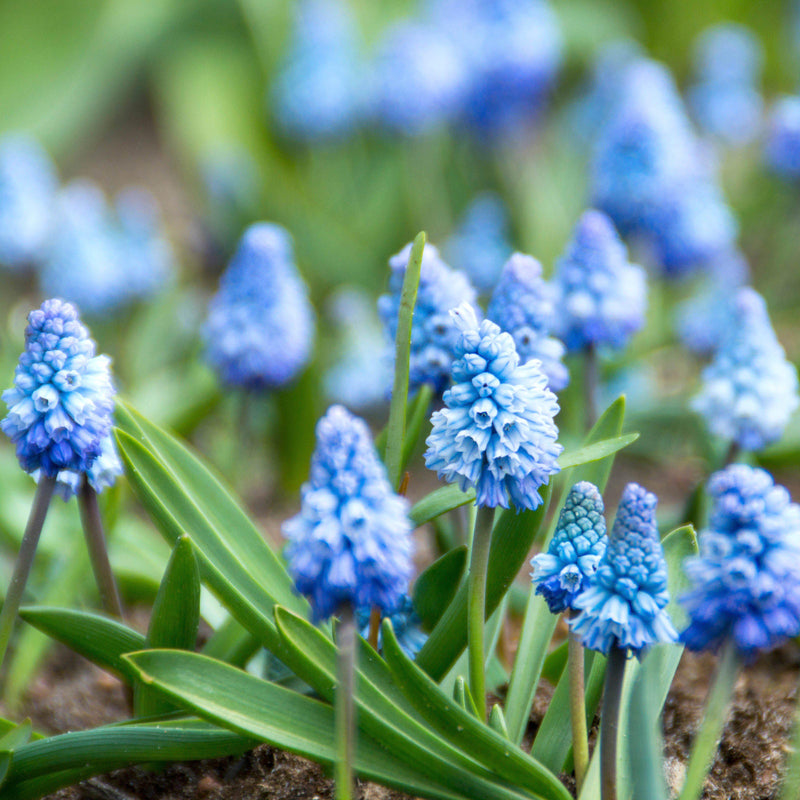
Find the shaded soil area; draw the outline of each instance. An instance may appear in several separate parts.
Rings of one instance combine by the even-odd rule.
[[[800,675],[800,650],[791,643],[744,669],[736,685],[733,706],[703,796],[704,800],[774,800],[779,797],[780,779],[786,758]],[[264,745],[240,757],[175,764],[156,771],[133,767],[92,779],[49,796],[53,800],[305,800],[333,798],[333,783],[316,764]],[[33,681],[21,713],[30,716],[36,730],[52,733],[91,727],[127,717],[126,695],[120,682],[60,645],[43,673]],[[693,739],[702,718],[708,686],[716,665],[714,656],[685,653],[664,708],[665,764],[668,783],[673,792],[679,790]],[[530,741],[548,705],[553,689],[544,681],[533,706],[528,736]],[[357,797],[366,800],[404,800],[406,795],[364,782],[358,786]],[[571,777],[562,776],[567,787],[573,788]]]

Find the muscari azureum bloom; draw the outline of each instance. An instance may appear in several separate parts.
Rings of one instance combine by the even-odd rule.
[[[557,460],[563,448],[557,441],[558,432],[554,419],[559,409],[557,398],[547,387],[547,379],[536,360],[521,365],[512,336],[487,319],[479,324],[474,308],[465,302],[450,313],[460,334],[455,350],[456,360],[451,367],[454,385],[442,395],[446,408],[432,413],[432,434],[427,438],[426,465],[449,482],[458,482],[462,490],[475,487],[477,506],[507,508],[510,500],[518,510],[536,508],[543,502],[538,491],[560,469]]]
[[[421,621],[413,605],[413,601],[408,595],[404,595],[396,609],[385,617],[390,620],[399,646],[410,659],[414,659],[428,638],[428,634],[423,630]],[[365,608],[358,614],[358,624],[365,639],[369,636],[369,612]],[[378,651],[382,649],[382,631],[378,632]]]
[[[451,268],[441,259],[435,246],[426,243],[423,254],[419,287],[412,322],[409,384],[412,391],[427,383],[432,385],[436,393],[441,393],[449,381],[451,367],[460,333],[448,311],[464,302],[475,304],[477,295],[465,273]],[[388,261],[390,266],[389,293],[378,298],[378,310],[393,347],[396,334],[401,292],[412,245],[410,243]]]
[[[729,442],[734,442],[744,450],[759,450],[779,439],[798,404],[798,379],[796,367],[788,361],[771,325],[763,298],[751,287],[743,287],[737,293],[727,328],[713,362],[704,369],[702,389],[692,402],[692,408],[703,416],[711,432]]]
[[[800,177],[800,96],[785,96],[776,101],[770,110],[764,144],[764,156],[769,167],[779,175],[794,180]]]
[[[574,352],[590,347],[622,348],[632,335],[643,326],[646,307],[646,283],[643,268],[627,261],[627,252],[610,219],[602,212],[590,210],[584,213],[579,220],[564,254],[557,263],[553,280],[556,315],[554,333],[565,343],[568,350]]]
[[[113,433],[109,433],[102,441],[99,455],[95,459],[85,474],[90,487],[98,494],[106,488],[110,488],[123,473],[123,466],[115,445]],[[55,492],[66,502],[78,493],[83,474],[67,470],[58,472],[56,479]],[[38,469],[32,475],[38,483],[41,473]]]
[[[283,524],[283,533],[290,540],[285,554],[298,591],[309,597],[315,620],[327,619],[347,602],[360,611],[378,607],[385,614],[391,614],[400,604],[412,573],[412,525],[407,516],[408,502],[393,491],[375,450],[366,424],[341,406],[333,405],[316,427],[317,445],[311,461],[310,479],[302,488],[301,512]]]
[[[306,287],[294,262],[290,236],[280,225],[261,222],[251,225],[245,232],[229,265],[221,278],[219,290],[210,303],[208,318],[203,329],[207,360],[215,369],[224,383],[248,389],[260,389],[280,387],[294,378],[306,364],[312,348],[315,322]]]
[[[111,380],[110,359],[104,355],[96,355],[96,347],[73,305],[59,299],[50,299],[29,314],[25,335],[26,344],[15,372],[14,386],[2,393],[9,410],[0,427],[16,445],[17,456],[23,469],[30,473],[40,470],[46,477],[55,477],[64,470],[86,474],[102,452],[103,441],[111,431],[115,391]]]
[[[54,201],[58,185],[56,171],[48,155],[32,138],[19,134],[9,134],[0,139],[0,265],[14,270],[39,260],[51,229]]]
[[[481,293],[488,292],[496,285],[504,264],[513,251],[509,241],[509,224],[508,211],[500,198],[492,192],[486,192],[477,196],[466,210],[458,227],[445,244],[444,253],[448,260],[458,268],[464,270]]]
[[[541,264],[533,257],[520,253],[514,253],[503,268],[487,310],[487,317],[513,336],[522,364],[537,358],[541,363],[541,368],[547,377],[549,388],[557,393],[565,388],[569,381],[569,373],[562,361],[566,348],[561,341],[550,336],[555,323],[554,290],[543,278]]]
[[[565,502],[547,552],[536,555],[531,561],[533,569],[531,576],[536,588],[536,593],[543,595],[551,612],[557,614],[572,608],[573,601],[591,582],[607,546],[606,526],[602,498],[596,486],[583,480],[573,486]]]
[[[717,649],[725,640],[732,640],[741,656],[749,661],[760,651],[767,650],[800,633],[800,506],[792,502],[786,489],[775,484],[767,471],[736,463],[711,476],[707,486],[712,505],[708,527],[699,536],[700,555],[686,558],[684,568],[693,588],[680,599],[689,614],[690,622],[680,639],[692,650]]]
[[[640,658],[653,644],[676,641],[678,636],[665,609],[669,601],[666,564],[655,519],[656,496],[637,484],[631,483],[624,490],[604,555],[588,588],[573,600],[572,607],[583,612],[570,622],[573,631],[579,635],[584,646],[607,655],[611,647],[630,649]]]
[[[304,0],[296,6],[293,40],[290,52],[270,94],[275,119],[281,132],[290,139],[309,142],[319,141],[350,134],[360,122],[363,102],[361,68],[356,56],[355,26],[345,4],[336,0]]]

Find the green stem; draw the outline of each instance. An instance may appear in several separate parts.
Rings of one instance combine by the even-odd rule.
[[[591,431],[598,417],[599,366],[597,352],[595,346],[591,344],[586,347],[584,354],[584,394],[586,425],[586,432]]]
[[[741,663],[732,640],[728,641],[723,648],[708,698],[704,717],[695,739],[679,800],[696,800],[701,796],[703,785],[714,758],[727,716],[728,708]]]
[[[2,665],[27,581],[47,513],[54,491],[56,483],[55,477],[42,476],[39,481],[33,503],[10,582],[0,615],[0,665]]]
[[[386,450],[384,459],[390,483],[395,490],[399,487],[402,472],[409,379],[409,370],[412,320],[420,279],[422,261],[426,237],[425,232],[420,232],[415,239],[411,250],[402,288],[395,347],[395,374],[387,428]]]
[[[601,793],[602,800],[617,800],[617,750],[619,730],[619,716],[623,682],[627,658],[627,649],[618,647],[616,641],[609,650],[602,710],[600,743]]]
[[[588,766],[589,759],[584,680],[584,649],[577,635],[570,629],[568,636],[568,669],[570,693],[570,711],[572,728],[573,756],[577,793],[580,794]],[[577,613],[570,610],[570,618]]]
[[[475,526],[471,544],[468,583],[468,654],[470,685],[470,690],[481,717],[485,719],[486,710],[485,689],[485,668],[484,627],[486,612],[486,582],[494,513],[494,508],[478,507]]]
[[[96,492],[91,486],[85,474],[81,481],[78,498],[81,520],[93,571],[103,606],[110,615],[118,619],[123,617],[121,601],[117,585],[108,556],[100,511]]]
[[[794,730],[790,747],[786,771],[784,778],[780,800],[796,800],[800,795],[800,702],[798,702],[795,713]]]
[[[335,800],[353,800],[353,777],[352,768],[355,752],[355,709],[354,700],[356,669],[356,627],[354,611],[351,604],[347,603],[340,610],[336,634],[338,649],[338,684],[335,696],[335,719],[337,756],[335,766]]]

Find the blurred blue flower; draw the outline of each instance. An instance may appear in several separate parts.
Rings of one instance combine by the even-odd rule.
[[[414,607],[412,599],[407,595],[403,595],[397,608],[387,615],[390,620],[399,645],[402,650],[409,658],[413,660],[428,638],[428,634],[421,627],[422,623]],[[369,631],[369,610],[363,608],[358,615],[358,622],[363,637],[367,638]],[[382,631],[378,632],[378,650],[382,650]]]
[[[363,290],[352,287],[345,287],[333,293],[328,304],[332,318],[339,335],[338,356],[323,377],[326,394],[329,399],[356,410],[363,410],[386,404],[390,395],[393,381],[391,358],[387,352],[381,323],[376,313],[374,303]]]
[[[523,364],[533,359],[538,359],[547,378],[550,390],[557,392],[565,388],[569,381],[569,373],[562,361],[566,349],[563,343],[549,335],[555,323],[554,294],[553,288],[543,280],[541,264],[533,257],[515,252],[505,265],[487,309],[487,317],[513,336],[517,351]]]
[[[579,219],[565,253],[557,263],[554,278],[556,318],[554,331],[572,353],[590,346],[619,348],[625,346],[631,336],[643,326],[646,307],[646,275],[640,266],[628,262],[626,248],[619,238],[610,219],[604,213],[589,209]]]
[[[426,383],[432,384],[436,393],[441,393],[448,383],[456,346],[460,333],[448,311],[464,302],[476,304],[477,293],[464,272],[452,269],[441,259],[435,246],[428,244],[424,248],[418,294],[412,320],[410,367],[410,389],[415,389]],[[402,286],[411,249],[410,243],[388,261],[390,266],[389,293],[378,298],[378,311],[393,348],[395,339]]]
[[[692,408],[704,417],[710,431],[728,442],[734,442],[744,450],[759,450],[779,439],[798,404],[798,380],[796,367],[788,361],[771,325],[763,298],[751,287],[743,287],[737,293],[727,328],[713,362],[702,372],[703,386],[692,402]]]
[[[656,496],[634,482],[625,487],[604,554],[590,586],[573,601],[573,607],[583,612],[569,624],[581,638],[584,646],[607,655],[611,647],[630,649],[640,658],[653,644],[676,641],[678,636],[665,609],[669,601],[666,564],[655,519]]]
[[[764,156],[769,167],[779,175],[793,180],[800,177],[800,96],[784,96],[774,103],[768,115],[764,145]]]
[[[6,134],[0,140],[0,266],[12,269],[19,269],[39,260],[51,230],[54,201],[58,183],[55,168],[47,154],[33,138],[20,134]]]
[[[716,649],[726,640],[732,640],[741,655],[749,661],[760,651],[767,650],[800,633],[800,507],[792,502],[786,489],[774,484],[768,472],[741,464],[734,464],[711,476],[707,488],[712,504],[708,527],[699,536],[700,555],[687,558],[683,567],[693,587],[681,600],[691,620],[680,639],[692,650]]]
[[[106,355],[96,355],[96,347],[87,330],[80,322],[77,309],[71,304],[58,299],[50,299],[29,314],[25,334],[26,344],[16,369],[13,387],[3,392],[2,398],[8,407],[8,414],[0,423],[0,427],[16,445],[17,456],[23,469],[30,473],[40,470],[45,476],[54,477],[64,470],[85,474],[101,454],[103,441],[111,431],[115,389],[111,381],[110,360]]]
[[[279,388],[292,380],[306,366],[313,344],[315,320],[306,287],[296,268],[289,234],[279,225],[262,222],[251,225],[242,236],[236,251],[220,281],[219,290],[210,303],[208,318],[203,329],[206,358],[225,384],[249,389]]]
[[[583,481],[573,485],[561,511],[555,531],[547,552],[536,555],[531,561],[533,568],[531,575],[537,594],[543,595],[551,612],[557,614],[571,608],[575,598],[590,585],[607,545],[606,525],[602,498],[596,486],[589,482]]]
[[[333,405],[316,427],[317,445],[311,461],[310,479],[302,488],[301,512],[283,524],[284,535],[289,539],[286,557],[298,591],[309,597],[315,621],[326,619],[348,602],[358,611],[379,607],[384,614],[390,614],[400,605],[412,573],[412,525],[407,516],[408,502],[393,492],[374,447],[366,424],[341,406]]]
[[[509,222],[508,211],[500,198],[492,192],[479,194],[468,207],[464,214],[458,227],[444,246],[444,256],[459,269],[464,270],[481,293],[488,292],[496,285],[503,265],[513,251],[509,241]]]
[[[554,419],[559,409],[557,398],[547,387],[547,379],[535,360],[521,366],[512,336],[487,319],[479,324],[473,308],[465,302],[450,313],[460,333],[455,353],[457,359],[452,366],[453,386],[442,395],[446,407],[431,415],[432,431],[427,440],[426,465],[449,482],[458,482],[462,490],[476,488],[476,505],[508,508],[509,500],[519,509],[535,509],[543,502],[538,492],[560,468],[557,459],[563,448],[557,441],[558,432]]]
[[[465,65],[460,54],[439,27],[415,22],[401,22],[393,25],[386,31],[375,55],[371,70],[370,111],[377,122],[391,131],[409,135],[421,134],[439,126],[453,121],[462,107],[466,83]]]
[[[361,122],[364,101],[363,92],[362,65],[358,63],[354,22],[345,4],[336,0],[305,0],[295,6],[294,33],[290,51],[269,95],[274,117],[281,133],[290,139],[311,142],[344,136],[352,132]]]
[[[118,195],[115,209],[110,208],[101,189],[90,181],[74,181],[60,192],[53,217],[53,230],[39,273],[40,284],[45,294],[62,297],[80,306],[85,313],[108,314],[136,300],[152,296],[171,279],[174,267],[173,252],[163,233],[158,213],[151,194],[139,189],[128,189]]]

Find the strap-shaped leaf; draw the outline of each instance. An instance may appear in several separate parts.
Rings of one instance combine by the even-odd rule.
[[[425,629],[429,630],[433,629],[447,606],[452,602],[464,572],[467,560],[467,546],[460,546],[446,553],[434,562],[419,575],[414,584],[414,607]]]
[[[632,433],[588,444],[574,451],[565,451],[558,459],[559,466],[564,470],[600,460],[619,451],[639,438],[639,433]]]
[[[409,516],[416,528],[449,511],[474,501],[476,492],[472,489],[464,493],[458,485],[452,484],[438,488],[417,502],[411,509]]]

